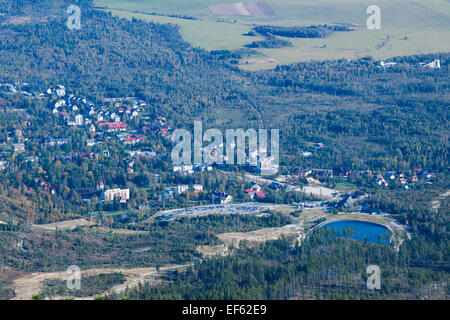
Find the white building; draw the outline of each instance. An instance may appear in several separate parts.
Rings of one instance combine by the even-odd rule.
[[[213,192],[212,195],[213,202],[216,204],[225,204],[232,203],[233,199],[234,198],[230,195],[226,193],[217,192]]]
[[[189,190],[189,186],[187,185],[179,185],[176,187],[177,193],[181,194],[182,193],[188,192]]]
[[[176,165],[173,167],[173,171],[174,173],[185,174],[192,174],[194,173],[193,166],[191,165],[185,165],[179,166],[181,165]]]
[[[130,193],[129,189],[108,189],[110,190],[106,190],[103,194],[103,200],[106,201],[111,201],[118,200],[122,203],[127,202],[130,198]]]
[[[66,94],[66,90],[64,86],[60,85],[59,84],[57,90],[56,88],[56,93],[58,96],[59,97],[64,97]]]
[[[269,159],[260,160],[258,163],[258,168],[261,175],[275,175],[278,173],[279,165],[276,163],[275,162],[273,158],[267,158]]]
[[[75,124],[78,126],[82,126],[83,124],[83,117],[80,113],[79,115],[76,115],[75,118]]]
[[[0,161],[0,170],[3,170],[7,168],[8,166],[8,161]]]
[[[194,184],[193,186],[193,190],[196,192],[202,192],[203,190],[203,186],[200,184]]]
[[[14,152],[20,153],[25,152],[25,145],[22,143],[16,143],[18,144],[13,144]]]
[[[62,106],[66,105],[66,101],[64,100],[60,100],[55,103],[55,108],[58,108]]]
[[[436,60],[426,63],[420,63],[420,65],[424,67],[428,67],[434,69],[440,69],[440,60]]]
[[[380,62],[381,67],[386,68],[394,66],[398,63],[395,62],[387,62],[387,63],[383,61]]]

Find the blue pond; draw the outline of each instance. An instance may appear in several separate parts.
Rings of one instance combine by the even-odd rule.
[[[389,240],[391,236],[391,233],[388,228],[378,224],[367,222],[352,220],[339,220],[341,221],[332,222],[325,224],[319,228],[328,228],[332,231],[334,231],[344,238],[352,239],[362,241],[368,241],[377,244],[389,244]]]

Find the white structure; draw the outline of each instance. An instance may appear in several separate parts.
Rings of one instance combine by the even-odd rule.
[[[66,101],[64,100],[60,100],[55,103],[55,108],[58,108],[62,106],[66,105]]]
[[[380,62],[381,67],[386,68],[394,66],[398,63],[395,62],[388,62],[386,63],[383,61]]]
[[[187,185],[179,185],[176,187],[177,193],[181,194],[182,193],[188,192],[189,190],[189,186]]]
[[[232,203],[233,199],[234,198],[230,195],[226,193],[217,192],[213,192],[212,195],[213,202],[217,204],[225,204]]]
[[[179,166],[181,165],[176,165],[173,167],[173,171],[174,173],[185,174],[192,174],[194,173],[193,166],[191,165],[185,165]]]
[[[21,153],[21,152],[25,152],[25,145],[22,143],[16,143],[18,144],[13,144],[14,152]]]
[[[203,190],[203,186],[200,184],[194,184],[193,186],[193,190],[196,192],[202,192]]]
[[[7,168],[8,166],[8,161],[0,161],[0,170],[3,170]]]
[[[118,200],[122,203],[127,202],[130,198],[130,194],[129,189],[108,189],[110,190],[106,190],[103,194],[103,200],[106,201],[111,201]]]
[[[75,118],[75,124],[78,126],[82,126],[83,124],[83,117],[80,113],[79,115],[76,115]]]
[[[56,93],[58,96],[59,97],[64,97],[66,94],[66,90],[64,86],[60,85],[59,84],[57,90],[56,88]]]
[[[434,69],[440,69],[440,60],[436,60],[426,63],[420,63],[420,66],[427,67]]]
[[[265,159],[258,162],[258,169],[261,175],[276,175],[278,172],[279,167],[278,165],[274,163],[273,158],[267,158],[269,159]]]

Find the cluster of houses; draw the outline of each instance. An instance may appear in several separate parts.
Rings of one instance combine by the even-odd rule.
[[[39,95],[41,94],[33,93],[35,94],[28,92],[30,91],[28,83],[22,83],[18,82],[14,84],[8,83],[0,83],[0,90],[9,94],[16,94],[20,91],[21,92],[23,96],[28,96]]]
[[[391,171],[384,174],[378,173],[376,176],[375,181],[377,185],[387,187],[389,186],[389,182],[398,182],[406,188],[404,189],[409,189],[408,184],[415,183],[419,181],[419,180],[423,180],[430,183],[434,175],[433,171],[425,171],[420,168],[412,169],[412,175],[404,172],[397,172]],[[365,172],[369,175],[373,174],[369,169]]]
[[[58,94],[51,89],[47,91],[52,95],[57,94],[57,100],[54,104],[53,109],[53,113],[58,114],[66,120],[67,125],[72,126],[89,126],[92,131],[93,129],[92,124],[96,122],[101,124],[120,123],[125,115],[130,119],[138,117],[141,111],[143,106],[145,106],[145,102],[138,102],[138,100],[133,98],[129,98],[128,102],[130,105],[123,106],[120,102],[114,102],[113,105],[96,105],[84,98],[78,97],[72,94],[66,95],[65,89]],[[118,130],[124,130],[128,129],[121,124],[117,129],[108,126],[107,130],[112,130],[111,132]],[[110,100],[106,99],[105,102]]]
[[[203,192],[203,185],[199,184],[195,184],[191,187],[188,185],[179,185],[165,188],[164,192],[158,194],[159,200],[160,201],[174,200],[174,198],[175,194],[179,194],[188,193],[190,192],[198,194],[198,193]]]
[[[60,85],[48,88],[44,93],[32,92],[28,90],[29,84],[15,83],[17,84],[0,84],[0,91],[12,94],[21,94],[47,100],[51,111],[55,114],[60,116],[68,126],[75,126],[89,130],[93,138],[86,140],[86,147],[92,147],[105,143],[111,139],[108,135],[115,135],[116,140],[126,146],[137,145],[145,141],[145,135],[135,131],[129,132],[127,121],[140,116],[146,106],[145,102],[136,98],[121,98],[105,99],[102,104],[95,104],[85,98],[79,97],[73,94],[69,94],[64,86]],[[114,189],[106,190],[95,188],[85,188],[76,190],[83,198],[88,199],[94,195],[101,196],[101,200],[108,201],[116,199],[123,203],[130,199],[129,189]],[[159,115],[154,115],[155,127],[146,122],[144,128],[139,128],[145,132],[153,132],[164,136],[170,134],[171,127],[166,124],[166,118]],[[25,143],[28,139],[24,138],[21,130],[15,129],[8,138],[14,153],[25,153],[27,149]],[[133,170],[134,158],[141,157],[152,158],[162,156],[152,151],[144,151],[139,150],[124,150],[126,157],[125,161],[129,161],[129,169]],[[89,159],[98,159],[99,155],[87,149],[86,152],[71,152],[65,155],[55,155],[52,161],[63,160],[73,161],[79,157]],[[55,138],[51,136],[42,141],[36,141],[43,147],[51,147],[62,146],[71,142],[71,138]],[[5,170],[9,165],[9,161],[4,161],[0,156],[0,170]],[[31,156],[20,159],[34,161],[39,160],[37,156]],[[51,186],[43,185],[44,189],[53,193],[55,189]],[[109,152],[106,146],[102,156],[109,157]],[[31,126],[31,122],[27,121],[23,126]],[[150,117],[143,117],[144,120]]]
[[[23,89],[29,85],[0,84],[0,89],[6,90],[12,94],[22,93],[28,95],[36,95],[40,97],[46,97],[52,102],[52,112],[64,118],[68,126],[75,126],[89,130],[93,136],[99,137],[104,141],[104,136],[113,134],[117,140],[125,145],[137,145],[145,141],[145,135],[135,132],[130,132],[126,121],[139,116],[146,103],[135,98],[105,99],[105,105],[96,105],[85,99],[67,93],[66,87],[60,85],[50,88],[43,94],[30,93]],[[321,179],[327,179],[336,176],[348,176],[354,173],[351,169],[343,167],[336,167],[332,169],[299,168],[290,175],[279,176],[276,180],[281,183],[273,182],[268,187],[273,190],[279,190],[285,188],[284,184],[298,184],[300,179],[304,179],[310,184],[321,184]],[[96,188],[84,188],[75,190],[84,199],[89,199],[96,195],[103,201],[118,201],[125,204],[130,198],[130,189],[106,189],[101,182]],[[433,176],[433,172],[425,172],[420,169],[414,169],[412,175],[400,172],[391,172],[374,174],[376,184],[387,187],[391,181],[398,181],[407,188],[409,183],[413,183],[422,179],[429,179]],[[160,201],[174,200],[176,194],[197,193],[204,192],[202,184],[194,184],[193,186],[181,185],[165,188],[163,192],[158,194]],[[170,136],[172,128],[166,124],[167,119],[159,115],[154,115],[154,126],[145,126],[139,129],[145,132],[149,131],[164,137]],[[183,176],[201,172],[208,172],[213,170],[212,165],[182,165],[173,167],[173,172]],[[139,157],[153,158],[158,156],[156,152],[139,150],[127,151],[128,173],[133,173],[134,158]],[[269,159],[265,162],[259,162],[256,168],[262,175],[276,175],[278,171],[278,165],[274,165]],[[15,130],[14,135],[15,142],[11,144],[16,154],[27,152],[24,144],[26,140],[20,130]],[[221,192],[211,192],[211,199],[214,204],[225,204],[233,202],[233,198],[230,194]],[[244,191],[251,200],[264,200],[266,196],[259,185],[255,184],[249,189]],[[363,193],[353,193],[344,198],[339,205],[345,207],[349,207],[362,200],[367,195]],[[64,145],[70,143],[70,138],[57,138],[47,137],[42,145],[51,147]],[[66,158],[79,157],[89,159],[98,159],[99,155],[93,152],[78,152],[69,154]],[[40,179],[35,179],[36,187],[41,187],[45,190],[55,195],[55,188]],[[421,66],[433,68],[440,68],[439,59]],[[89,138],[86,142],[88,148],[104,142]],[[9,165],[8,161],[0,161],[0,171],[6,169]],[[311,157],[313,152],[307,151],[300,151],[304,157]],[[312,147],[316,149],[325,147],[322,143],[316,143]],[[25,161],[36,161],[38,157],[25,157]],[[371,170],[357,172],[372,175]],[[382,62],[382,67],[389,67],[389,63]],[[103,154],[109,156],[109,151],[105,150]],[[248,149],[248,153],[257,152]]]
[[[37,189],[37,187],[41,187],[44,192],[48,192],[52,194],[52,195],[56,194],[56,192],[55,187],[49,184],[44,180],[39,178],[36,178],[32,181],[34,181],[34,185]],[[27,187],[27,193],[30,193],[32,190],[33,189],[29,187],[28,189]]]
[[[414,169],[410,172],[400,172],[390,171],[383,173],[375,173],[371,170],[353,172],[351,169],[343,167],[336,167],[332,169],[323,169],[297,168],[291,176],[285,176],[284,180],[277,179],[278,181],[285,182],[292,184],[292,178],[297,176],[301,179],[305,179],[310,184],[321,184],[321,179],[332,178],[336,176],[342,176],[347,177],[353,174],[358,174],[364,176],[375,176],[374,183],[380,186],[388,187],[390,182],[399,182],[407,189],[409,189],[408,184],[414,183],[422,180],[430,183],[434,175],[433,171],[425,171],[419,168]]]
[[[159,201],[173,201],[175,197],[175,194],[179,194],[192,193],[197,194],[204,191],[202,184],[195,184],[191,187],[188,185],[179,185],[165,188],[164,192],[158,193]],[[233,198],[230,194],[222,192],[215,191],[210,193],[211,197],[212,204],[228,204],[233,202]],[[261,195],[261,194],[265,197],[261,190],[259,188],[258,194]]]
[[[213,166],[207,165],[201,164],[203,165],[177,165],[173,166],[173,172],[182,175],[188,175],[200,172],[208,172],[213,170]]]
[[[72,94],[68,94],[66,90],[63,86],[59,85],[57,87],[48,89],[45,95],[48,96],[50,101],[54,101],[52,107],[53,114],[57,114],[65,120],[68,126],[75,126],[85,128],[94,135],[98,131],[104,133],[119,133],[116,137],[118,141],[126,145],[137,144],[145,140],[144,136],[134,132],[128,133],[129,128],[125,120],[130,120],[136,118],[141,115],[146,104],[144,101],[132,97],[122,98],[115,98],[105,99],[103,104],[95,104],[85,98],[79,97]],[[102,143],[90,138],[86,145],[89,147]],[[162,117],[158,121],[162,122],[166,119]],[[103,136],[97,134],[97,138]]]

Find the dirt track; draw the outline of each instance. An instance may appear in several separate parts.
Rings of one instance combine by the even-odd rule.
[[[265,228],[249,232],[242,232],[224,233],[215,235],[221,240],[222,244],[209,246],[200,246],[196,249],[205,257],[209,257],[217,255],[227,255],[231,253],[228,246],[239,247],[240,241],[245,240],[251,245],[256,245],[266,241],[279,239],[282,235],[287,236],[296,236],[300,243],[304,233],[302,223],[299,224],[289,225],[283,227]]]
[[[101,274],[121,273],[125,275],[126,281],[122,284],[100,294],[102,296],[113,292],[120,293],[129,288],[134,287],[141,283],[154,281],[152,276],[158,276],[158,273],[154,267],[142,268],[120,269],[122,268],[90,269],[82,272],[82,277],[93,276]],[[35,273],[29,274],[15,280],[14,282],[16,296],[10,300],[31,300],[34,295],[40,293],[43,287],[43,281],[49,279],[67,280],[68,276],[67,272],[56,272],[52,273]],[[185,265],[179,265],[163,267],[160,268],[160,272],[175,269],[182,269],[188,267],[189,263]],[[88,297],[76,298],[76,300],[93,300],[95,296],[90,296]],[[65,299],[65,297],[56,297],[56,299]]]
[[[432,201],[432,210],[433,208],[436,212],[439,211],[441,204],[445,199],[446,197],[450,196],[450,190],[448,190],[448,191],[440,195],[439,196],[438,198]]]

